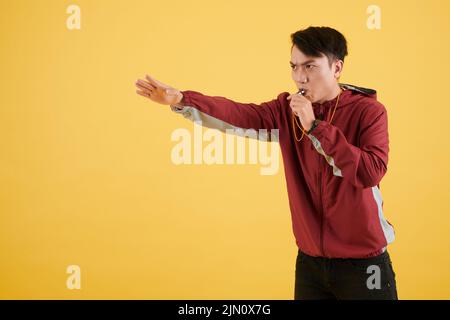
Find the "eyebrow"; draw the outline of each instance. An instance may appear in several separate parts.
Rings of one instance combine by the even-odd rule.
[[[308,60],[300,65],[305,65],[310,63],[313,62],[317,62],[314,60],[310,60],[312,59]],[[296,66],[296,64],[295,64],[291,61],[290,60],[290,65],[292,65]]]

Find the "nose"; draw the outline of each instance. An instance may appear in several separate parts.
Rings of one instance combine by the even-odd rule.
[[[293,77],[295,82],[300,83],[306,83],[308,81],[307,77],[306,72],[303,72],[299,70],[295,71],[294,70]]]

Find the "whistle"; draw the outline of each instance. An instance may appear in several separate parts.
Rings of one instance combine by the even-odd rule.
[[[305,91],[304,89],[299,89],[299,90],[297,94],[304,95]]]

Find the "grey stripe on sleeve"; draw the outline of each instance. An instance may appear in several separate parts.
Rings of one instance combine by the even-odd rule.
[[[200,121],[202,126],[209,128],[216,129],[224,133],[233,134],[239,136],[245,136],[252,139],[257,139],[263,141],[272,142],[279,142],[278,130],[272,130],[262,129],[258,130],[258,134],[249,134],[248,132],[253,130],[257,131],[254,129],[245,129],[234,126],[226,122],[207,114],[200,111],[194,107],[190,106],[183,106],[179,107],[170,105],[171,110],[176,113],[181,114],[185,118],[193,122],[197,122]]]
[[[310,137],[315,148],[319,153],[323,155],[328,163],[333,169],[333,175],[341,177],[343,177],[342,172],[336,165],[333,158],[325,153],[322,147],[320,142],[314,135],[310,134],[308,136]]]

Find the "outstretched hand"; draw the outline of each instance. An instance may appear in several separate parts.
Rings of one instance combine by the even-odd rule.
[[[135,84],[138,89],[136,93],[149,99],[155,102],[166,105],[174,105],[178,103],[182,100],[183,96],[180,90],[176,89],[157,80],[146,74],[146,79],[138,79]]]

